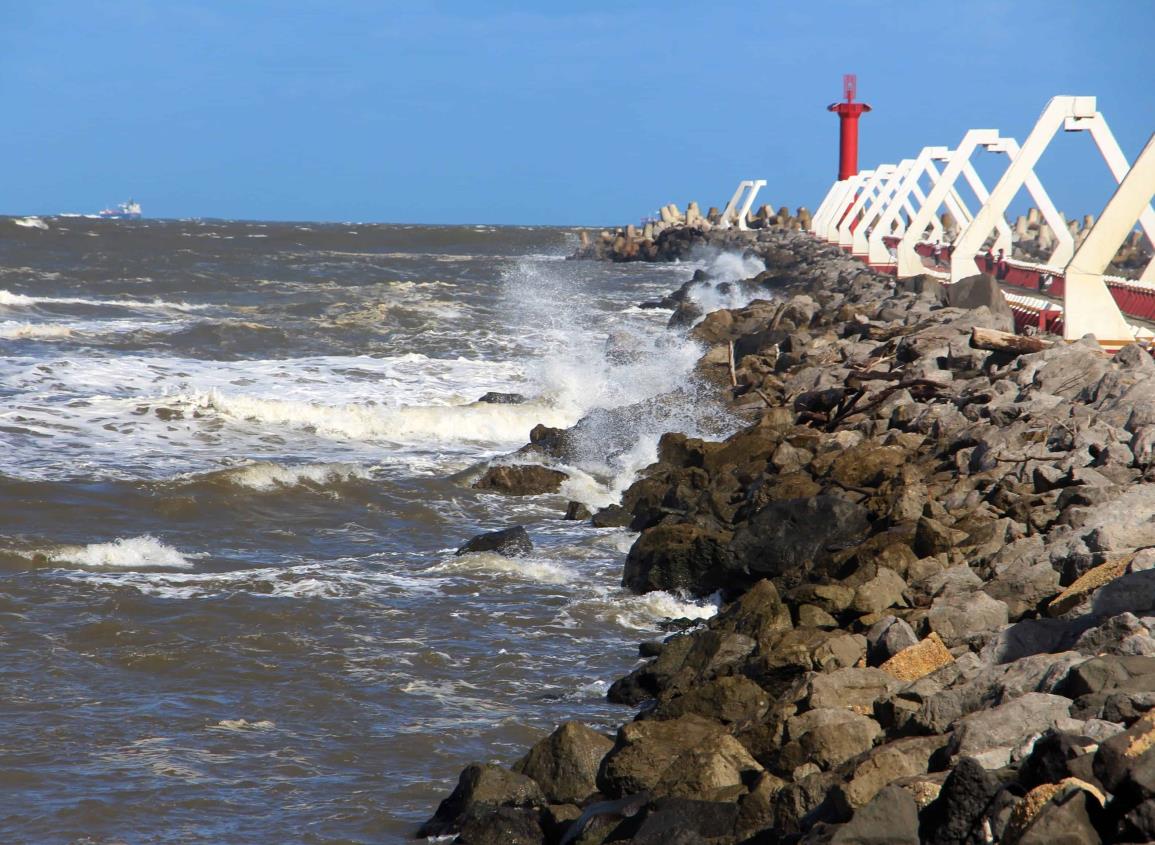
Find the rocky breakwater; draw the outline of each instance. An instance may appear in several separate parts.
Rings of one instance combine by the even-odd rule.
[[[1138,346],[1108,357],[1090,340],[1024,354],[973,348],[973,329],[1009,329],[1010,318],[992,280],[980,276],[946,292],[927,277],[897,284],[804,237],[784,232],[756,242],[770,269],[756,282],[767,298],[709,315],[691,330],[708,349],[698,367],[725,392],[749,424],[722,443],[666,434],[653,464],[601,518],[641,532],[625,563],[623,585],[638,592],[660,589],[721,595],[726,604],[707,624],[640,647],[646,661],[610,687],[610,699],[641,709],[612,736],[564,723],[511,767],[472,764],[420,834],[456,834],[462,843],[1050,843],[1145,842],[1155,839],[1155,364]]]
[[[776,212],[767,205],[748,213],[745,230],[736,227],[733,220],[724,220],[717,208],[711,207],[706,215],[701,214],[696,202],[690,202],[683,214],[674,203],[662,208],[660,219],[641,224],[603,230],[593,238],[585,229],[579,232],[580,244],[572,259],[610,260],[617,262],[640,261],[670,261],[687,258],[693,251],[708,242],[720,248],[739,248],[750,241],[750,232],[772,229],[783,229],[796,232],[810,228],[812,214],[801,206],[793,215],[785,205]]]

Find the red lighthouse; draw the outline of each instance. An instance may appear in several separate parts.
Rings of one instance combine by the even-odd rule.
[[[862,113],[871,111],[869,104],[854,102],[856,94],[856,74],[844,74],[843,85],[845,101],[828,105],[828,110],[837,113],[840,119],[840,144],[838,181],[842,181],[856,174],[858,170],[857,160],[858,154],[858,121]]]

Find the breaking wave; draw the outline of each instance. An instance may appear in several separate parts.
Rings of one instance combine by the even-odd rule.
[[[145,567],[185,569],[194,566],[190,559],[198,555],[186,555],[148,535],[138,537],[91,544],[84,546],[64,547],[47,556],[52,562],[73,564],[84,567],[126,569]]]

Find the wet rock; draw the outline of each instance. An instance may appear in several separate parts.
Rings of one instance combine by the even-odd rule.
[[[717,590],[735,586],[735,578],[741,574],[722,536],[691,524],[657,525],[643,533],[630,550],[623,571],[623,586],[639,594],[655,590],[684,591],[701,596],[708,595]]]
[[[583,503],[576,501],[571,501],[567,504],[567,508],[564,516],[564,520],[577,521],[589,520],[592,515],[589,509]]]
[[[490,467],[472,487],[476,489],[520,496],[556,493],[568,476],[563,472],[535,464],[518,464],[514,465],[501,465]]]
[[[525,556],[532,553],[534,547],[532,542],[524,528],[520,526],[514,526],[509,528],[478,535],[472,538],[457,550],[455,554],[459,556],[469,553],[482,552],[492,552],[509,557]]]
[[[633,519],[631,513],[619,505],[610,505],[597,511],[591,518],[591,524],[597,528],[619,528],[628,527]]]
[[[491,391],[483,395],[478,401],[479,403],[496,404],[524,404],[527,400],[524,395],[517,393],[509,393],[495,392]]]
[[[614,747],[611,740],[578,722],[565,722],[547,737],[538,742],[512,769],[517,772],[533,779],[550,802],[558,804],[579,803],[596,791],[596,777],[603,758]]]
[[[546,803],[540,788],[532,779],[494,765],[474,763],[463,770],[454,791],[440,805],[434,816],[418,829],[418,837],[440,836],[458,832],[466,821],[484,816],[500,807],[540,807]]]

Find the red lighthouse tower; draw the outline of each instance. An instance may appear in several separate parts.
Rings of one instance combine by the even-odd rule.
[[[843,81],[844,102],[835,103],[828,106],[828,110],[837,113],[840,119],[840,144],[838,181],[842,181],[858,173],[858,121],[862,113],[871,111],[869,104],[854,102],[856,94],[856,74],[844,74]]]

